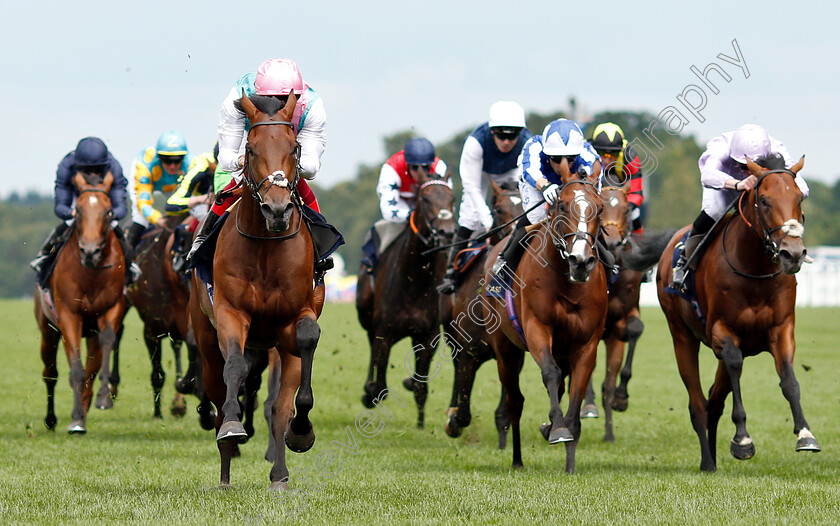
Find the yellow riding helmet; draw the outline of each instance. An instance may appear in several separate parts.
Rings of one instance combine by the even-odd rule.
[[[613,122],[608,122],[597,125],[593,131],[590,142],[596,150],[613,151],[619,151],[623,149],[624,141],[624,134],[621,128]]]

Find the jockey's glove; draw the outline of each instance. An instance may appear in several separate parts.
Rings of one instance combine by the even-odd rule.
[[[560,187],[556,184],[552,183],[545,187],[542,191],[543,196],[545,200],[550,206],[554,205],[558,197],[560,191]]]

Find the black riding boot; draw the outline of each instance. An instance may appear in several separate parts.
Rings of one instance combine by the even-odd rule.
[[[454,240],[455,246],[450,247],[447,264],[447,269],[441,285],[437,286],[437,291],[441,294],[450,294],[454,293],[458,285],[458,272],[454,267],[456,254],[461,250],[466,248],[466,244],[460,242],[468,240],[472,237],[473,231],[464,227],[459,227]]]
[[[128,247],[133,254],[136,248],[139,243],[142,236],[146,229],[144,225],[134,222],[129,229],[127,239]]]
[[[124,255],[125,266],[126,270],[126,286],[130,285],[138,280],[141,274],[141,268],[133,261],[134,255],[134,251],[127,240],[122,229],[118,226],[114,228],[114,232],[119,242]]]
[[[684,291],[686,278],[694,259],[693,255],[697,247],[716,221],[706,214],[705,211],[701,211],[694,223],[685,242],[685,247],[676,264],[673,270],[672,280],[668,287],[675,290]]]
[[[58,242],[69,226],[62,220],[50,233],[40,249],[38,255],[29,263],[31,268],[33,268],[39,275],[43,270],[44,264],[54,253],[58,246]]]
[[[207,238],[220,216],[211,211],[205,217],[193,242],[192,247],[186,257],[186,261],[190,261],[203,243]]]
[[[596,238],[596,244],[598,257],[603,264],[609,280],[609,275],[617,275],[620,271],[619,267],[616,264],[616,259],[614,254],[609,250],[603,237],[603,231],[601,230]]]
[[[527,234],[526,227],[531,224],[527,216],[523,216],[517,223],[513,233],[510,236],[507,243],[492,268],[492,272],[498,276],[501,276],[503,269],[507,268],[509,273],[514,273],[520,261],[525,249],[521,242]]]

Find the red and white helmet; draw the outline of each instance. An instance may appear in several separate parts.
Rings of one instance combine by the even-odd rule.
[[[753,160],[771,153],[771,143],[770,138],[766,130],[762,127],[752,124],[745,124],[734,131],[730,144],[730,157],[738,163],[746,164],[746,156]]]
[[[268,59],[261,64],[258,69],[255,82],[255,87],[257,95],[288,95],[293,91],[297,96],[303,93],[305,86],[300,72],[295,62],[290,59]]]

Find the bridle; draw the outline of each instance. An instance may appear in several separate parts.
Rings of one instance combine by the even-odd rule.
[[[618,230],[621,239],[617,246],[620,247],[624,247],[629,242],[630,236],[630,227],[629,229],[630,221],[629,219],[630,211],[629,205],[626,212],[627,220],[622,227],[621,222],[610,220],[602,221],[601,225],[601,229],[605,231],[607,226],[615,226]],[[601,192],[603,195],[604,190],[615,189],[620,190],[620,188],[611,186],[602,188]]]
[[[494,213],[494,225],[499,221],[500,212],[498,207],[498,203],[502,198],[519,199],[521,200],[521,196],[519,190],[506,190],[494,197],[493,209]],[[509,229],[502,228],[500,236],[503,238],[514,230],[516,227],[509,223]]]
[[[769,174],[790,174],[795,180],[796,174],[786,169],[774,169],[766,172],[760,176],[752,190],[754,194],[754,211],[759,229],[748,220],[744,214],[743,204],[746,196],[751,192],[744,191],[738,199],[738,214],[750,230],[754,232],[762,241],[762,245],[765,251],[770,254],[773,261],[778,261],[781,249],[780,244],[772,239],[772,235],[781,229],[783,233],[782,239],[787,236],[796,237],[801,237],[801,233],[791,232],[792,227],[786,223],[772,228],[768,224],[759,206],[759,190],[762,183]],[[782,273],[781,269],[774,273],[761,275],[751,275],[738,270],[731,261],[726,250],[726,236],[729,226],[735,215],[733,214],[725,225],[722,237],[723,251],[724,256],[731,269],[739,276],[755,279],[765,279],[774,277]],[[804,213],[801,220],[804,224]]]
[[[105,190],[97,188],[86,188],[78,192],[78,196],[81,197],[82,194],[89,192],[103,193],[110,198],[109,192]],[[79,255],[79,259],[83,266],[87,268],[96,269],[104,269],[113,267],[115,264],[96,266],[88,267],[83,264],[82,256],[80,250]],[[99,248],[104,250],[104,248],[107,242],[107,229],[102,241],[99,245]],[[108,228],[110,229],[110,220]],[[74,229],[75,227],[75,220],[74,222]],[[111,208],[109,212],[113,209]]]
[[[434,247],[445,237],[436,225],[437,221],[446,221],[450,220],[454,217],[450,209],[441,209],[431,222],[425,221],[427,227],[429,231],[429,236],[424,235],[417,226],[415,219],[417,207],[411,213],[409,220],[409,224],[412,231],[419,239],[424,246],[430,247]],[[454,193],[447,183],[440,179],[432,179],[422,184],[417,191],[416,198],[419,202],[420,193],[426,188],[432,186],[441,186],[447,189],[450,193]]]
[[[298,210],[300,206],[300,198],[297,188],[300,175],[299,164],[301,148],[300,143],[296,141],[296,145],[293,154],[295,161],[295,171],[291,181],[282,169],[274,171],[257,183],[254,177],[254,173],[248,161],[248,155],[246,155],[246,161],[243,171],[243,180],[259,207],[264,203],[264,197],[273,186],[277,186],[281,188],[288,188],[291,195],[291,201]],[[297,229],[293,233],[276,236],[254,236],[243,231],[240,226],[239,219],[239,208],[236,210],[236,227],[239,234],[249,239],[260,240],[283,240],[292,238],[299,233],[303,220],[299,221]],[[288,121],[263,121],[252,124],[248,134],[257,126],[272,125],[278,125],[289,126],[294,132],[294,124]],[[246,143],[246,154],[251,154],[251,147]],[[267,187],[263,193],[263,185]]]
[[[563,260],[567,260],[570,256],[568,249],[570,244],[567,238],[571,238],[571,246],[575,241],[582,240],[589,246],[592,251],[597,253],[596,244],[596,236],[586,231],[581,231],[576,226],[574,231],[566,234],[563,234],[558,237],[552,228],[555,221],[566,219],[558,217],[557,212],[560,203],[559,199],[555,204],[551,216],[544,221],[553,240],[555,248]],[[558,195],[568,187],[574,184],[579,184],[591,186],[597,193],[597,186],[590,181],[581,179],[569,181],[561,186]],[[576,197],[573,202],[577,202],[580,199]],[[558,271],[563,272],[559,269],[551,267]],[[585,223],[590,222],[587,217]]]

